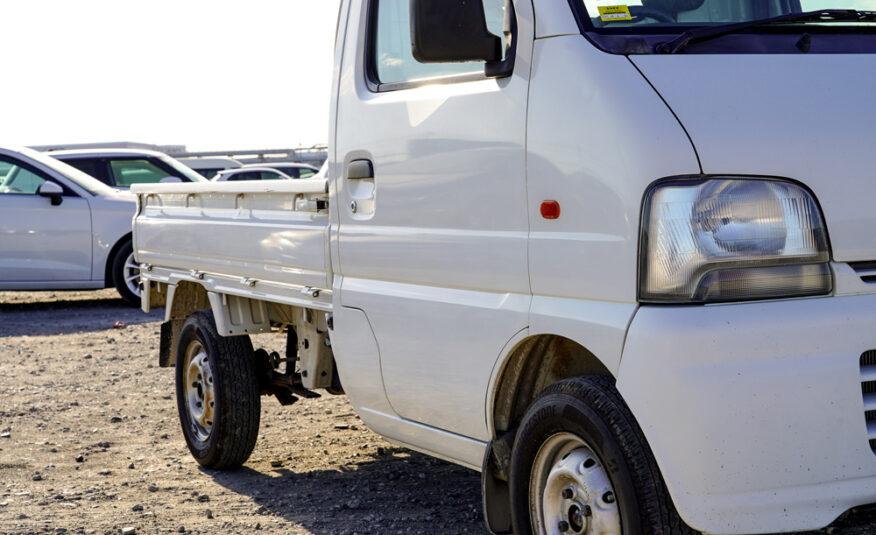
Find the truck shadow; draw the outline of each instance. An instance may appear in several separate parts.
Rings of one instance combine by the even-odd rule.
[[[389,448],[384,455],[367,455],[358,463],[334,469],[299,472],[283,467],[267,472],[244,468],[231,472],[204,470],[215,482],[236,493],[248,496],[260,506],[259,512],[266,515],[276,515],[302,526],[316,535],[355,534],[413,533],[443,535],[450,533],[487,534],[482,518],[480,495],[480,475],[473,471],[400,448]],[[342,518],[349,529],[338,529],[338,518]]]
[[[316,535],[410,533],[433,535],[455,533],[487,534],[482,518],[480,495],[480,475],[473,471],[400,448],[391,449],[384,455],[365,456],[361,462],[334,470],[299,472],[283,467],[264,473],[245,467],[229,473],[201,469],[228,490],[250,497],[259,507],[259,514],[276,515],[302,526]],[[842,516],[829,527],[819,531],[791,533],[785,535],[866,535],[876,532],[876,506],[856,508]],[[338,517],[343,518],[349,529],[338,529]]]

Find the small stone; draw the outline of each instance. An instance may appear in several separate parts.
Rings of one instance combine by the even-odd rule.
[[[103,469],[103,470],[98,471],[98,475],[101,475],[106,476],[111,474],[111,471],[107,469]]]
[[[110,423],[120,423],[122,422],[122,418],[117,416],[115,416],[110,419]]]
[[[135,512],[143,511],[143,506],[139,504],[137,504],[132,507],[132,511]]]
[[[213,519],[214,518],[213,513],[211,509],[206,509],[205,513],[207,518],[209,519]]]
[[[30,518],[25,514],[19,514],[17,518],[18,520],[22,520]]]
[[[91,354],[88,354],[83,357],[85,359],[91,359],[93,358]]]
[[[197,496],[197,501],[200,502],[208,502],[210,501],[210,497],[208,495],[204,494]]]
[[[136,528],[132,526],[122,528],[122,532],[121,530],[122,535],[132,535],[136,533]]]
[[[185,531],[186,531],[184,526],[180,525],[177,529],[177,532],[181,533],[185,533]]]
[[[377,450],[377,455],[383,456],[386,452],[384,448],[382,447],[378,447]]]
[[[272,461],[271,461],[270,465],[275,468],[284,466],[283,465],[283,462],[279,460],[274,460]]]
[[[164,440],[168,439],[168,434],[164,434],[160,435],[160,438]]]
[[[85,459],[83,455],[80,455],[76,457],[75,460],[77,463],[81,463],[84,462]]]
[[[134,468],[135,470],[135,465],[133,462],[128,465],[128,468],[133,470]]]
[[[345,430],[349,429],[350,426],[346,424],[337,424],[333,427],[336,429],[341,430]]]
[[[157,492],[159,489],[156,485],[152,484],[150,484],[147,489],[150,492]]]
[[[11,436],[10,432],[2,432],[4,433],[0,433],[0,438],[11,438]]]
[[[44,478],[38,473],[36,473],[32,478],[33,481],[40,481]]]
[[[104,449],[108,449],[111,445],[111,443],[107,441],[97,442],[97,447],[103,448]],[[93,432],[94,432],[98,431],[97,430],[96,428]]]

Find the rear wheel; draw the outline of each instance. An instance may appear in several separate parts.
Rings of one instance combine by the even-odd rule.
[[[189,317],[181,330],[176,358],[176,384],[178,411],[185,439],[191,453],[199,463],[207,467],[220,469],[237,467],[247,460],[256,443],[260,417],[260,394],[252,345],[248,336],[220,337],[217,332],[211,311],[199,311]]]
[[[141,301],[140,278],[140,268],[138,263],[134,260],[134,256],[132,242],[129,240],[120,247],[113,260],[112,271],[112,277],[115,286],[124,301],[133,306],[140,306]]]
[[[637,423],[615,387],[613,378],[592,376],[568,379],[546,389],[527,410],[515,439],[511,459],[510,488],[514,534],[661,535],[686,535],[696,533],[683,523],[675,510],[647,443]]]

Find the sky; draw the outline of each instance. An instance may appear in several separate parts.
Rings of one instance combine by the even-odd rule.
[[[191,150],[286,148],[326,143],[335,31],[340,0],[200,0],[135,2],[128,0],[32,0],[0,3],[0,73],[0,146],[19,146],[120,141],[185,145]]]
[[[0,146],[48,145],[118,141],[185,145],[192,151],[298,147],[327,142],[328,120],[334,40],[339,0],[153,0],[149,2],[126,0],[7,0],[0,3]],[[803,0],[805,8],[842,5],[876,10],[876,0]]]

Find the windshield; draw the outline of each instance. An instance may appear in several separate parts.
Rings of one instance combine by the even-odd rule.
[[[788,16],[814,11],[835,10],[876,11],[876,0],[594,0],[574,0],[578,5],[582,29],[601,48],[614,53],[653,53],[656,35],[671,38],[684,32],[711,27],[717,27]],[[788,44],[795,44],[801,33],[842,34],[843,44],[827,43],[829,38],[813,44],[812,52],[872,52],[873,44],[868,44],[866,50],[859,49],[863,33],[870,33],[866,40],[872,40],[876,26],[872,17],[867,20],[826,20],[784,21],[777,23],[749,26],[734,32],[726,42],[707,46],[693,52],[793,53],[798,51]],[[792,33],[798,34],[794,40],[787,36]],[[777,38],[776,34],[784,34],[784,40]],[[637,36],[632,40],[620,36]]]
[[[583,0],[587,14],[594,28],[635,28],[674,27],[682,30],[693,25],[711,25],[735,23],[774,17],[787,14],[830,9],[852,9],[861,11],[876,10],[876,0],[662,0],[631,0],[620,2],[616,0]]]
[[[93,195],[106,195],[111,194],[117,191],[91,176],[63,162],[44,153],[30,149],[24,148],[19,151],[32,159],[64,176]]]

